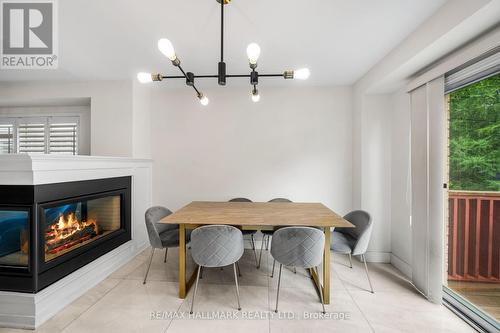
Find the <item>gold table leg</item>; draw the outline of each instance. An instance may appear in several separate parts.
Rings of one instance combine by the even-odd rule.
[[[320,273],[313,269],[309,269],[309,272],[318,292],[322,293],[323,295],[324,304],[330,304],[330,228],[328,227],[324,229],[325,237],[325,244],[323,260],[323,284],[322,286],[318,274]]]
[[[188,291],[194,282],[196,278],[197,268],[198,270],[198,265],[195,265],[195,268],[188,281],[186,283],[186,236],[185,238],[186,224],[180,224],[179,231],[179,296],[181,299],[185,299]]]
[[[185,276],[186,262],[186,253],[185,230],[185,225],[180,223],[179,230],[179,297],[183,299],[186,297],[186,280]]]
[[[325,237],[325,242],[323,262],[323,294],[324,304],[330,304],[330,227],[325,227],[324,231]]]

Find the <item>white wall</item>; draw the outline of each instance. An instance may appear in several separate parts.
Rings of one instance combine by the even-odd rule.
[[[133,136],[132,156],[136,158],[151,158],[151,96],[150,94],[151,90],[148,86],[141,84],[134,80],[133,84],[132,107],[132,130]]]
[[[175,210],[194,200],[225,200],[239,196],[247,197],[255,201],[266,201],[275,197],[286,197],[296,201],[310,201],[321,202],[341,214],[347,213],[351,208],[351,138],[351,90],[347,87],[313,88],[261,88],[261,101],[255,104],[250,101],[248,88],[227,88],[204,91],[210,98],[210,105],[202,108],[191,89],[171,90],[163,88],[153,89],[151,105],[153,175],[153,201]]]
[[[364,116],[361,126],[361,154],[363,158],[360,166],[362,183],[361,200],[361,208],[369,212],[373,222],[373,231],[367,254],[368,261],[385,262],[390,261],[391,243],[391,217],[390,213],[391,201],[391,166],[390,162],[391,134],[391,114],[390,99],[388,95],[365,95],[364,100]]]
[[[412,244],[411,217],[411,190],[409,165],[410,155],[410,98],[405,89],[401,90],[391,95],[391,120],[392,124],[391,129],[391,159],[390,163],[391,167],[391,262],[408,276],[411,276]]]
[[[391,250],[391,199],[392,195],[391,180],[391,151],[392,109],[390,95],[386,94],[368,94],[358,86],[353,87],[353,106],[352,110],[353,124],[353,190],[352,195],[353,209],[363,209],[370,213],[374,226],[367,254],[367,260],[373,262],[389,262]]]

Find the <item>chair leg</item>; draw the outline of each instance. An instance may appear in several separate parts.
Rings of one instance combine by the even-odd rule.
[[[262,254],[264,247],[264,246],[266,235],[264,235],[262,240],[261,247],[260,251],[259,258],[257,265],[257,269],[261,268],[260,267]]]
[[[276,260],[273,260],[273,263],[272,272],[270,276],[272,279],[274,275],[274,272]]]
[[[145,275],[144,279],[143,284],[146,284],[146,280],[149,272],[153,257],[155,249],[153,247],[152,249],[148,265]]]
[[[251,237],[252,249],[253,251],[256,264],[257,269],[259,267],[259,263],[257,257],[256,251],[254,237],[252,233]]]
[[[278,283],[277,292],[276,302],[275,313],[279,312],[278,311],[278,307],[279,293],[281,277],[282,268],[282,264],[280,264],[279,271]]]
[[[238,284],[237,271],[236,267],[237,265],[235,262],[233,265],[235,281],[236,291],[238,305],[238,309],[240,312],[241,308],[239,296],[239,289]]]
[[[272,237],[268,235],[267,237],[266,244],[266,251],[268,251],[269,247],[270,237]]]
[[[353,268],[352,263],[352,257],[351,253],[348,253],[349,258],[350,268]]]
[[[237,261],[236,264],[238,275],[239,276],[241,277],[242,276],[241,271],[239,265],[239,264]]]
[[[370,287],[371,291],[371,293],[374,293],[373,287],[370,279],[367,266],[366,259],[363,253],[361,256],[363,260],[365,268],[366,273]]]
[[[203,267],[201,267],[200,270],[200,279],[204,278],[203,277]]]
[[[297,273],[296,268],[294,265],[293,270],[294,274],[296,274]]]
[[[321,305],[322,303],[323,314],[325,314],[326,313],[324,303],[323,294],[321,288],[319,292],[320,297]],[[314,268],[316,269],[316,274],[319,278],[320,274],[319,276],[319,271],[318,267]]]
[[[196,282],[195,283],[195,288],[193,293],[193,297],[190,312],[190,314],[193,314],[194,303],[197,291],[199,278],[200,277],[200,273],[202,266],[198,266]]]
[[[164,263],[166,263],[167,260],[168,248],[165,248],[165,249]]]

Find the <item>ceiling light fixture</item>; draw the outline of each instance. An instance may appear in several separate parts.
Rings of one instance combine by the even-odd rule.
[[[215,0],[220,3],[221,21],[220,61],[218,64],[218,73],[213,75],[196,75],[191,72],[185,72],[170,40],[163,38],[158,41],[158,48],[172,63],[176,67],[182,72],[182,75],[176,76],[170,76],[159,74],[154,74],[141,72],[137,74],[138,81],[142,83],[149,83],[155,81],[161,81],[164,79],[185,79],[187,85],[193,87],[201,104],[205,106],[209,103],[209,99],[197,89],[194,82],[196,78],[218,78],[218,84],[224,86],[227,78],[249,78],[252,86],[252,93],[251,98],[253,102],[259,102],[260,96],[257,87],[259,81],[259,77],[282,77],[285,79],[293,79],[306,80],[310,75],[310,71],[306,68],[295,70],[288,70],[280,74],[260,74],[256,71],[257,65],[257,61],[260,55],[261,50],[258,44],[254,43],[249,44],[246,51],[251,71],[250,74],[226,74],[226,64],[224,61],[224,5],[229,4],[230,0]]]

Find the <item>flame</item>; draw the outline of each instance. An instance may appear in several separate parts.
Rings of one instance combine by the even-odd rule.
[[[79,221],[74,212],[72,212],[65,215],[61,214],[58,219],[58,222],[53,224],[47,229],[46,236],[46,250],[50,250],[49,252],[53,253],[58,252],[82,241],[89,238],[93,237],[98,234],[97,220],[91,218],[86,221]],[[84,229],[90,229],[89,232],[79,235]],[[63,242],[68,238],[68,243]]]

